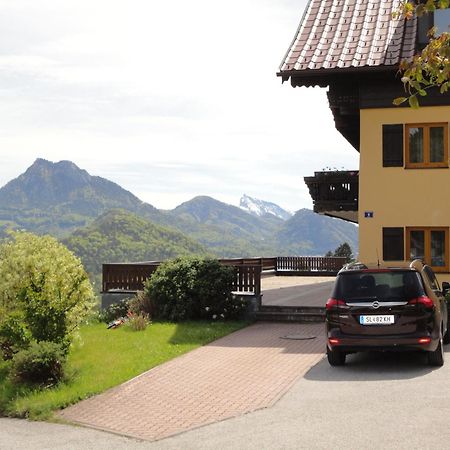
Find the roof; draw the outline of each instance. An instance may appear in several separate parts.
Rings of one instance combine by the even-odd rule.
[[[401,60],[411,58],[415,53],[417,20],[394,19],[392,15],[399,7],[399,0],[310,0],[307,6],[294,39],[280,67],[280,75],[299,74],[310,75],[326,72],[330,69],[335,73],[341,70],[345,73],[348,69],[365,68],[378,69],[387,68],[391,69],[399,64]]]

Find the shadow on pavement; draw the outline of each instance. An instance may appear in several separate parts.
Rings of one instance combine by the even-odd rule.
[[[341,367],[330,367],[326,358],[310,370],[305,376],[306,379],[317,381],[365,381],[388,380],[396,380],[409,379],[421,377],[439,368],[429,366],[427,360],[427,356],[425,352],[362,352],[347,356],[346,364]],[[450,347],[445,348],[446,358],[446,364],[450,364]]]
[[[207,345],[212,347],[259,348],[280,348],[283,353],[294,354],[323,354],[325,347],[325,336],[323,323],[315,324],[285,323],[267,322],[258,322],[248,327],[237,331],[213,342]],[[289,339],[290,335],[294,338]]]

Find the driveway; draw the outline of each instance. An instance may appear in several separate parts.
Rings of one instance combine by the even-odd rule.
[[[324,307],[326,302],[329,297],[334,283],[335,277],[304,277],[292,276],[286,277],[278,276],[262,277],[262,304],[273,306],[317,306]]]
[[[303,377],[274,405],[265,409],[195,429],[179,435],[155,442],[140,441],[81,427],[42,423],[32,423],[11,419],[0,419],[0,448],[5,449],[156,449],[315,449],[343,448],[348,449],[423,449],[448,448],[450,440],[450,429],[448,425],[450,414],[450,349],[446,348],[447,363],[443,368],[435,369],[428,368],[423,354],[359,354],[349,356],[347,366],[331,368],[324,358]]]

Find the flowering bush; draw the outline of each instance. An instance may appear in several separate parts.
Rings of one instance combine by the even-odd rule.
[[[189,319],[225,320],[238,317],[244,308],[239,301],[234,300],[231,292],[235,273],[234,268],[220,264],[217,260],[192,257],[188,258],[184,257],[161,264],[146,283],[144,292],[151,300],[155,309],[154,315],[159,318],[174,321],[191,320]]]
[[[3,357],[7,358],[21,348],[26,348],[32,342],[48,341],[57,343],[66,352],[72,336],[81,322],[89,312],[94,300],[94,294],[91,285],[79,259],[55,239],[49,236],[38,236],[25,232],[13,233],[11,238],[0,245],[0,346],[3,351]]]

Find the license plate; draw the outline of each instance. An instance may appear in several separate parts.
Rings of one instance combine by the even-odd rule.
[[[361,315],[360,318],[360,324],[363,325],[387,325],[394,324],[394,315]]]

